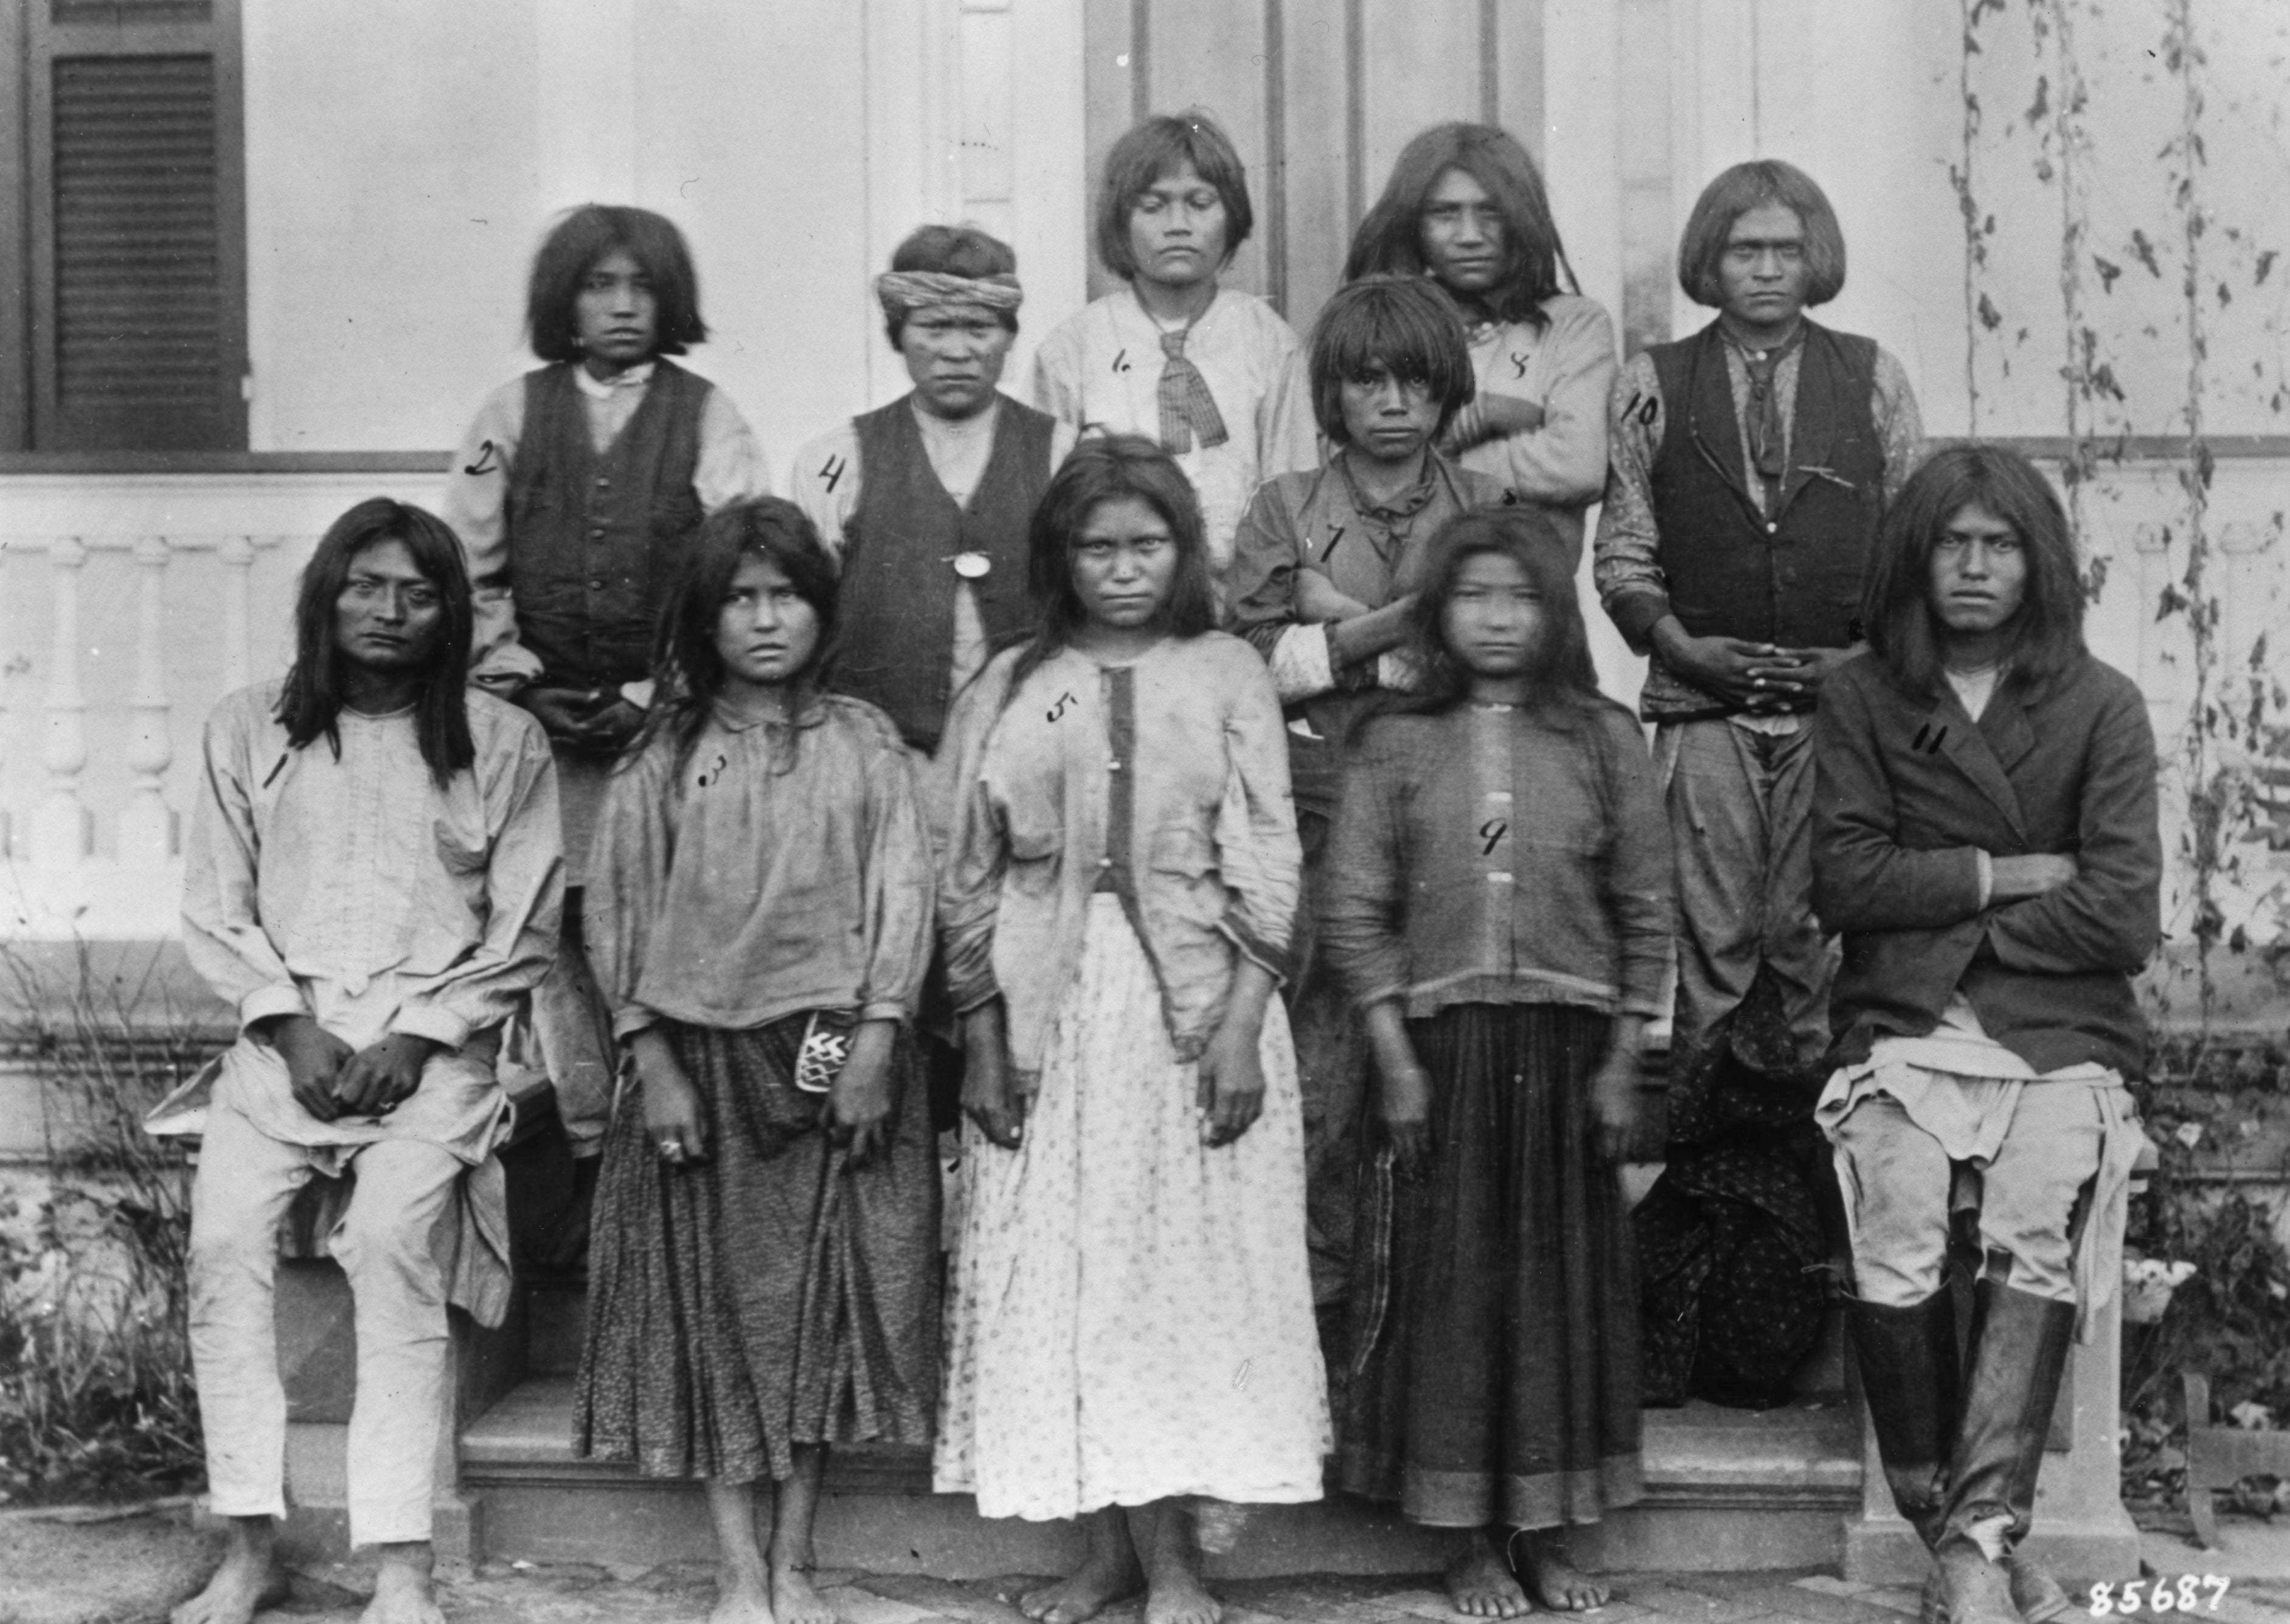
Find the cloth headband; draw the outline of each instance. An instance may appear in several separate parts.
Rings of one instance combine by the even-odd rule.
[[[1023,298],[1016,276],[1004,272],[986,278],[973,278],[932,271],[891,271],[876,278],[875,290],[886,316],[894,320],[918,308],[951,304],[976,304],[997,311],[1018,309]]]

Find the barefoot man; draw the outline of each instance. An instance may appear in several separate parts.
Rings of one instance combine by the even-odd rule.
[[[283,1512],[286,1405],[276,1364],[273,1288],[277,1227],[296,1190],[313,1176],[356,1175],[346,1215],[328,1240],[354,1293],[357,1392],[348,1432],[348,1524],[352,1544],[380,1547],[377,1586],[364,1624],[443,1624],[432,1597],[431,1500],[446,1393],[446,1288],[431,1240],[466,1172],[495,1148],[508,1114],[492,1068],[500,1024],[550,964],[562,893],[556,789],[546,737],[530,716],[465,685],[471,641],[470,589],[453,533],[430,515],[378,497],[348,511],[321,540],[300,588],[295,663],[287,676],[226,697],[209,720],[185,882],[185,946],[196,969],[238,1012],[242,1034],[214,1077],[192,1202],[188,1317],[213,1509],[231,1528],[225,1561],[204,1591],[175,1609],[174,1624],[242,1624],[286,1595],[274,1537]]]

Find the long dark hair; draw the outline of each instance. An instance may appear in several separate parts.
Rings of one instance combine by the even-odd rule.
[[[1033,516],[1029,529],[1029,588],[1038,615],[1035,636],[1017,663],[1010,686],[1012,692],[1033,669],[1069,645],[1087,617],[1072,580],[1072,548],[1091,516],[1103,502],[1129,497],[1142,500],[1166,523],[1179,550],[1175,572],[1161,619],[1167,632],[1188,637],[1216,628],[1218,615],[1209,565],[1205,526],[1191,484],[1177,464],[1154,442],[1137,435],[1085,438],[1054,475]]]
[[[1480,556],[1495,555],[1514,560],[1540,593],[1543,631],[1526,673],[1533,705],[1554,715],[1603,704],[1569,560],[1573,544],[1559,519],[1535,506],[1522,505],[1467,512],[1446,522],[1433,537],[1409,621],[1412,649],[1421,667],[1421,684],[1410,708],[1432,711],[1452,708],[1469,696],[1470,671],[1449,652],[1444,637],[1444,614],[1467,563]]]
[[[1424,130],[1403,148],[1382,194],[1355,230],[1342,274],[1348,282],[1373,273],[1424,275],[1429,269],[1421,252],[1422,216],[1439,179],[1451,168],[1467,173],[1489,195],[1503,221],[1502,278],[1481,297],[1492,315],[1501,323],[1525,322],[1540,332],[1549,325],[1544,302],[1565,290],[1560,273],[1573,283],[1541,176],[1524,146],[1496,126],[1455,121]]]
[[[623,754],[621,766],[633,763],[660,736],[672,739],[679,762],[690,754],[728,676],[716,642],[720,615],[741,564],[756,556],[774,564],[819,619],[819,638],[813,653],[790,683],[798,712],[834,655],[838,623],[839,596],[837,572],[812,522],[797,505],[781,498],[765,497],[733,504],[708,517],[684,544],[676,576],[664,598],[655,628],[653,656],[654,700],[643,728]]]
[[[2085,596],[2066,512],[2048,482],[2027,458],[2008,447],[1990,444],[1956,444],[1936,450],[1913,472],[1886,512],[1863,602],[1863,616],[1873,652],[1899,683],[1918,693],[1937,693],[1942,676],[1942,660],[1931,604],[1933,554],[1950,521],[1966,506],[1976,504],[2012,528],[2028,569],[2022,602],[2009,625],[2008,678],[2031,682],[2062,671],[2084,653]]]
[[[613,250],[625,249],[650,280],[657,306],[654,355],[677,356],[706,340],[709,332],[701,315],[695,267],[683,235],[670,220],[653,212],[631,206],[589,204],[569,211],[554,225],[535,256],[528,284],[526,320],[532,352],[545,362],[575,362],[581,358],[575,300],[589,270]]]
[[[327,529],[302,572],[296,606],[296,657],[282,687],[274,716],[287,731],[289,747],[299,750],[323,735],[338,760],[340,749],[338,717],[343,704],[342,655],[334,643],[338,606],[356,556],[376,544],[395,540],[404,545],[415,565],[439,593],[444,624],[417,695],[415,712],[420,749],[435,783],[441,788],[476,759],[465,697],[473,640],[472,590],[458,539],[447,525],[423,509],[376,496],[351,507]]]

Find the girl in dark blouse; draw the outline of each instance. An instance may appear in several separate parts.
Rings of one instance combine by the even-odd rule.
[[[1614,1173],[1636,1132],[1640,1036],[1659,1006],[1671,906],[1669,844],[1647,750],[1629,713],[1597,695],[1564,545],[1523,515],[1487,511],[1453,520],[1435,539],[1413,626],[1428,691],[1405,710],[1370,720],[1355,743],[1331,849],[1322,940],[1361,1009],[1376,1062],[1384,1143],[1365,1173],[1351,1295],[1354,1351],[1339,1455],[1342,1486],[1461,1535],[1447,1589],[1461,1612],[1504,1618],[1529,1611],[1520,1577],[1553,1609],[1597,1607],[1608,1593],[1571,1568],[1551,1532],[1640,1498],[1637,1293],[1625,1212]],[[1497,1529],[1530,1531],[1517,1579]]]

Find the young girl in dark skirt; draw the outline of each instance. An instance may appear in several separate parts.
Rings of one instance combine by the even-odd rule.
[[[661,699],[606,795],[586,909],[595,962],[637,1085],[622,1092],[608,1137],[591,1252],[591,1301],[579,1384],[575,1445],[586,1456],[634,1461],[645,1475],[704,1477],[724,1562],[717,1619],[823,1624],[836,1617],[805,1578],[826,1444],[862,1440],[926,1444],[933,1434],[938,1373],[937,1167],[908,1028],[931,948],[931,855],[910,763],[888,717],[864,701],[820,692],[813,678],[836,628],[836,576],[810,522],[790,503],[766,498],[714,516],[697,532],[662,619],[656,661]],[[752,1483],[766,1475],[778,1482],[768,1569],[756,1538]]]
[[[1461,1537],[1447,1587],[1460,1612],[1503,1618],[1528,1612],[1527,1588],[1558,1610],[1601,1605],[1607,1589],[1570,1568],[1555,1531],[1640,1498],[1637,1290],[1616,1164],[1635,1134],[1640,1032],[1659,1006],[1672,901],[1669,837],[1645,746],[1629,712],[1597,695],[1565,545],[1526,515],[1483,511],[1453,520],[1435,540],[1413,622],[1427,692],[1405,710],[1371,719],[1356,738],[1330,853],[1322,941],[1360,1005],[1377,1066],[1383,1139],[1365,1188],[1351,1297],[1355,1349],[1341,1420],[1341,1484]],[[1516,1578],[1499,1530],[1526,1531]]]

